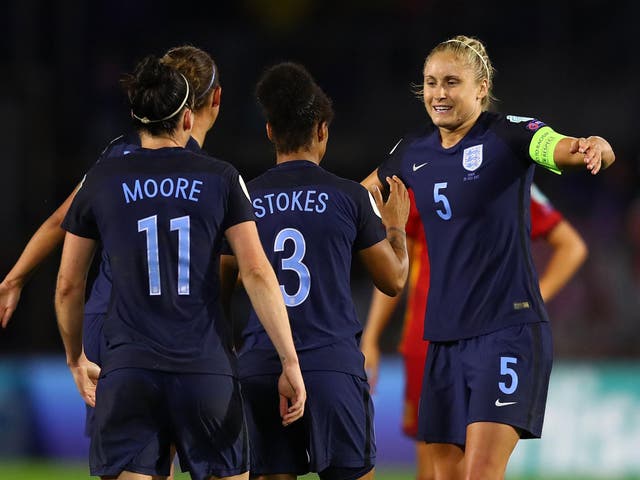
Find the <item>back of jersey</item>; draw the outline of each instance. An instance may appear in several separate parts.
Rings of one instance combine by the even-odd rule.
[[[105,160],[90,171],[65,220],[64,228],[77,235],[101,239],[111,263],[113,286],[109,310],[105,320],[102,359],[104,372],[123,367],[147,368],[168,371],[202,373],[233,373],[230,351],[230,329],[221,313],[219,301],[219,253],[224,232],[230,226],[253,218],[249,202],[237,173],[230,165],[181,148],[166,148],[151,150],[142,148],[122,157]]]
[[[359,184],[333,175],[312,162],[301,160],[285,162],[271,169],[248,185],[263,247],[277,275],[289,315],[294,340],[303,370],[321,368],[362,374],[362,357],[357,347],[362,327],[357,317],[351,294],[350,279],[352,252],[372,246],[386,237],[380,218],[375,214],[368,192]],[[240,370],[246,375],[257,373],[277,373],[280,368],[271,343],[259,322],[255,312],[251,312],[248,324],[243,333]]]

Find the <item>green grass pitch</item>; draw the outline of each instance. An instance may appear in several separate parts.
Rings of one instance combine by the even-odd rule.
[[[89,477],[88,468],[85,464],[68,464],[34,460],[20,460],[22,461],[0,459],[0,479],[15,480],[83,480],[96,477]],[[376,479],[381,480],[412,480],[414,477],[412,468],[394,469],[382,467],[376,471]],[[590,477],[553,477],[544,480],[598,480]],[[506,480],[535,480],[535,477],[518,477],[508,476]],[[179,480],[186,480],[190,478],[188,474],[178,473],[175,478]],[[606,480],[638,480],[638,477],[625,477],[623,478],[609,478]],[[302,480],[317,480],[317,475],[309,474]]]

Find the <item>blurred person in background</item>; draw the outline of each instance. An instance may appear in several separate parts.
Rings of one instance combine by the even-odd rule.
[[[410,267],[405,293],[406,303],[402,336],[399,348],[403,358],[405,383],[402,425],[402,430],[409,437],[415,440],[418,430],[418,409],[428,345],[428,341],[423,339],[424,321],[429,283],[429,261],[424,230],[411,192],[411,208],[406,228]],[[552,247],[552,253],[540,278],[540,291],[544,302],[549,301],[572,277],[587,257],[587,248],[581,236],[534,184],[532,185],[530,207],[532,240],[543,239]],[[361,349],[365,357],[365,368],[373,391],[378,378],[380,357],[380,339],[400,300],[400,296],[390,297],[374,288],[369,311],[361,341]],[[416,479],[429,480],[434,478],[433,464],[426,452],[427,444],[416,440]]]
[[[398,141],[385,162],[362,183],[383,188],[385,178],[397,174],[414,193],[416,206],[423,222],[429,251],[430,280],[423,336],[429,343],[420,402],[417,440],[426,442],[426,455],[433,460],[436,479],[502,479],[510,456],[519,438],[538,438],[541,434],[552,359],[552,337],[530,250],[528,207],[535,164],[557,173],[566,168],[584,167],[594,175],[614,162],[615,156],[609,143],[601,137],[576,138],[560,135],[538,119],[488,112],[492,95],[493,67],[481,41],[462,35],[438,44],[427,56],[424,66],[423,101],[431,121],[419,131]]]
[[[282,63],[267,69],[257,84],[256,95],[266,118],[267,136],[275,146],[276,166],[248,183],[262,244],[276,272],[288,311],[300,363],[309,397],[303,422],[284,428],[274,410],[277,399],[277,354],[253,311],[243,331],[238,363],[250,434],[252,475],[281,480],[314,471],[323,480],[351,480],[373,478],[376,455],[373,408],[359,344],[362,327],[357,317],[350,287],[351,258],[356,251],[378,287],[392,296],[403,290],[408,268],[404,229],[409,209],[408,194],[404,185],[395,178],[386,179],[391,191],[387,203],[383,203],[380,192],[376,192],[377,203],[361,184],[336,176],[319,166],[326,151],[333,112],[330,100],[303,66],[291,63]],[[222,256],[223,276],[235,284],[234,257]]]
[[[260,244],[249,199],[242,178],[230,164],[184,148],[192,135],[194,94],[185,76],[151,55],[140,62],[133,73],[122,80],[131,104],[131,115],[142,144],[138,150],[100,162],[87,173],[63,222],[66,233],[56,290],[56,312],[69,367],[84,401],[95,406],[95,424],[91,430],[90,473],[105,478],[166,478],[170,471],[170,445],[175,445],[182,465],[195,479],[222,478],[248,478],[248,439],[229,325],[222,313],[219,294],[219,254],[224,236],[233,249],[251,301],[277,350],[282,369],[279,385],[281,421],[291,423],[303,415],[306,396],[285,307],[275,277]],[[99,238],[102,242],[111,266],[112,289],[110,307],[103,323],[100,378],[97,390],[87,371],[98,368],[86,359],[82,346],[83,304],[87,273]]]

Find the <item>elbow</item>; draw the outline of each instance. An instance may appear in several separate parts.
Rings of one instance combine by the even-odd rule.
[[[60,275],[57,280],[55,295],[55,303],[58,305],[74,300],[81,299],[84,292],[84,287],[73,281],[67,277]]]
[[[380,284],[376,284],[376,286],[380,291],[386,295],[391,297],[395,297],[403,292],[406,283],[408,271],[408,268],[401,268],[401,269],[394,278],[390,278],[385,282],[380,282]]]
[[[574,254],[578,267],[582,265],[586,260],[589,254],[588,248],[586,244],[582,238],[579,238],[574,247]]]
[[[389,284],[390,285],[376,285],[376,286],[381,292],[390,297],[395,297],[402,292],[402,288],[398,289],[397,285],[393,285]]]
[[[240,276],[245,287],[250,289],[254,285],[258,283],[264,283],[269,275],[269,271],[273,272],[270,265],[264,265],[256,264],[240,270]]]

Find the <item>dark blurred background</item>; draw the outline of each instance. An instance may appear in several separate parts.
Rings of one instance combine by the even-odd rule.
[[[163,1],[12,0],[4,2],[0,22],[0,52],[4,58],[0,84],[0,136],[4,152],[0,188],[0,215],[3,225],[0,255],[0,276],[4,278],[34,231],[70,193],[109,141],[128,128],[128,106],[117,80],[146,54],[160,55],[170,47],[190,43],[211,53],[219,67],[223,89],[222,112],[204,147],[209,153],[234,164],[248,180],[272,165],[274,156],[264,133],[264,123],[253,97],[254,85],[265,66],[289,59],[304,63],[333,100],[336,114],[324,168],[358,181],[372,171],[404,132],[427,120],[425,110],[412,93],[412,84],[420,83],[423,60],[434,44],[460,33],[479,37],[486,45],[497,72],[495,83],[496,109],[506,113],[540,118],[561,133],[577,136],[600,135],[610,140],[618,157],[614,168],[595,178],[585,173],[571,173],[558,177],[538,169],[536,183],[584,236],[590,249],[590,257],[570,285],[549,304],[555,336],[556,356],[567,358],[636,358],[640,356],[640,231],[639,146],[636,118],[640,105],[638,78],[640,71],[636,26],[640,16],[640,3],[630,1],[494,2],[458,2],[403,0],[373,0],[363,1],[261,0],[169,2]],[[0,354],[63,352],[52,308],[59,251],[42,266],[23,292],[21,302],[8,329],[0,333]],[[363,321],[367,311],[370,284],[356,264],[353,280],[354,295]],[[399,335],[400,321],[386,338],[385,351],[393,351]],[[543,246],[534,247],[538,263],[549,254]]]

